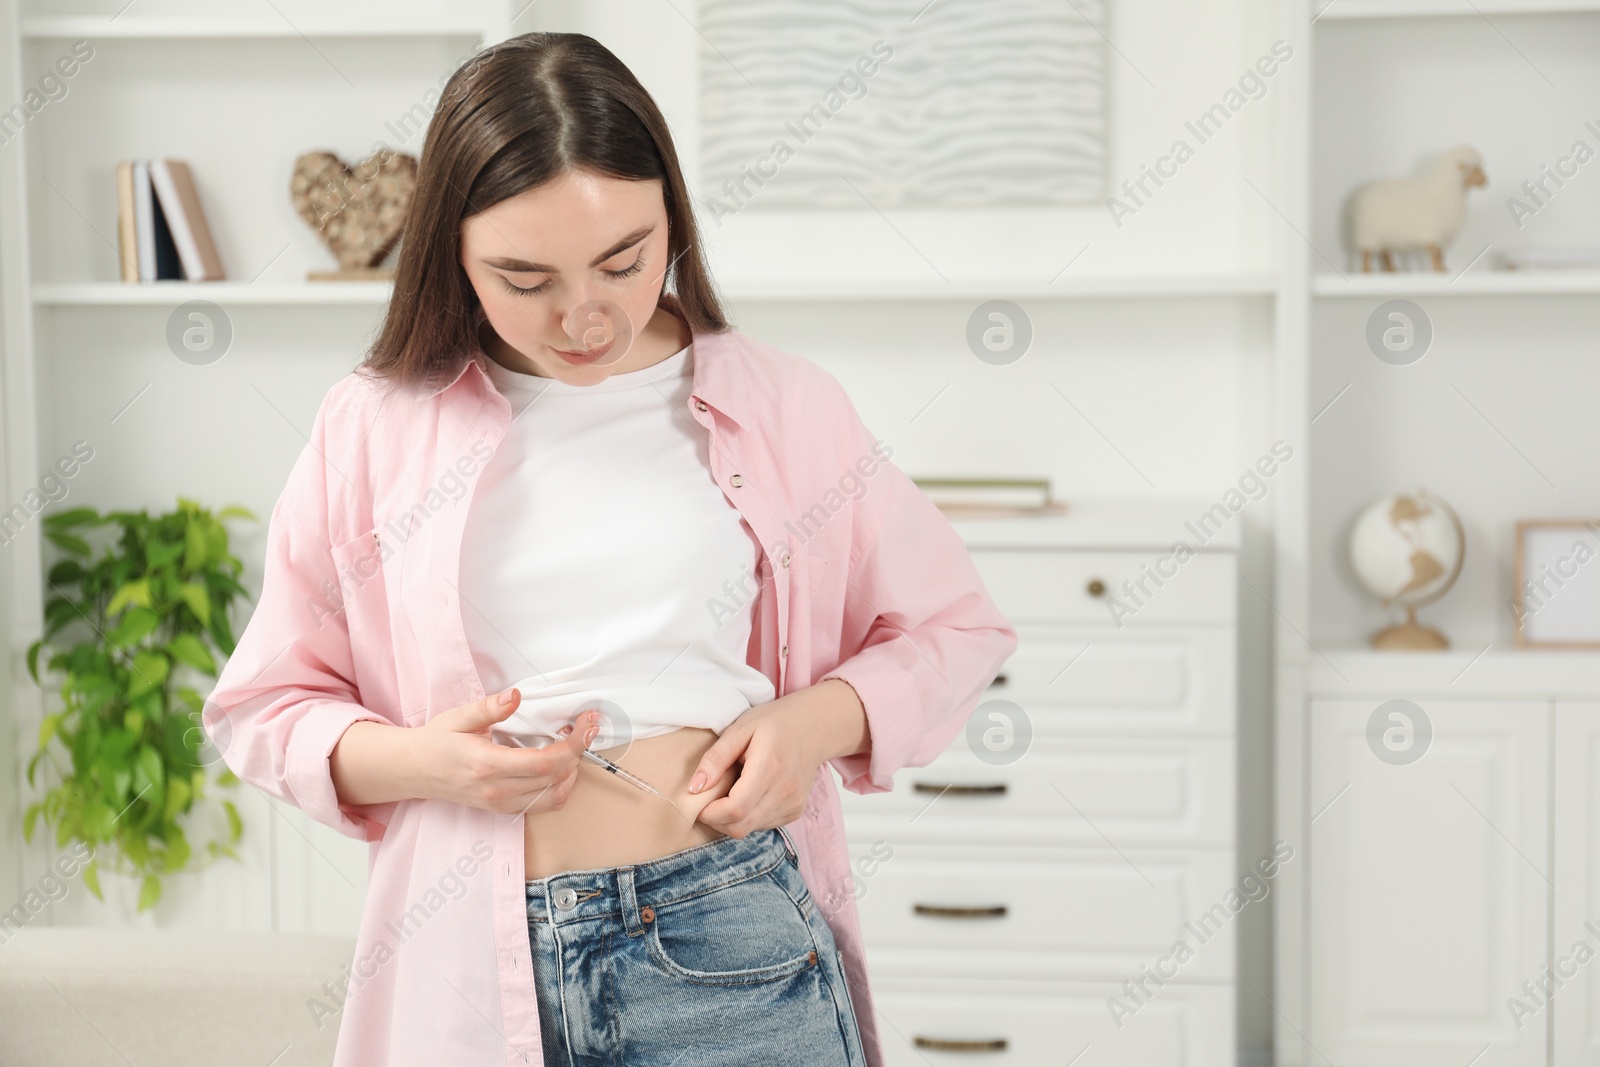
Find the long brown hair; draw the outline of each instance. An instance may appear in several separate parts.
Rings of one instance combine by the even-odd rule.
[[[359,370],[409,388],[456,369],[461,359],[479,351],[476,328],[479,300],[460,262],[461,221],[575,168],[628,180],[661,179],[669,226],[668,261],[662,300],[696,332],[717,332],[730,328],[706,267],[689,196],[666,121],[648,92],[614,54],[589,35],[532,31],[481,50],[450,77],[430,123],[419,162],[417,181],[404,224],[392,295],[378,334]]]

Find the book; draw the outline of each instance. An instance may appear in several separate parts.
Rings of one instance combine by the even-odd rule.
[[[118,224],[118,248],[121,281],[139,282],[139,264],[135,206],[135,191],[132,161],[119,161],[116,165]]]
[[[148,162],[143,160],[133,160],[132,165],[134,222],[138,269],[137,279],[140,283],[155,281],[156,275],[155,240],[152,196]]]
[[[155,269],[154,280],[184,280],[184,275],[182,263],[177,251],[166,215],[162,207],[159,197],[155,195],[152,181],[150,192],[153,226]]]
[[[1505,253],[1500,257],[1504,270],[1600,270],[1600,249],[1584,248],[1564,249],[1536,249]]]
[[[151,162],[151,180],[182,266],[182,276],[191,281],[209,281],[224,280],[226,276],[202,210],[191,172],[186,162],[174,159],[162,159]]]
[[[1049,479],[1007,478],[961,478],[913,477],[913,482],[943,511],[954,516],[993,516],[1055,514],[1065,513],[1067,507],[1064,502],[1052,499]]]
[[[1070,508],[1065,501],[1052,500],[1037,506],[1012,506],[971,503],[940,503],[936,505],[942,513],[951,519],[1015,517],[1040,517],[1050,515],[1065,515]]]

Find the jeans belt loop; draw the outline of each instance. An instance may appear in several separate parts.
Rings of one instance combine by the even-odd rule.
[[[634,876],[635,868],[630,865],[617,869],[616,876],[621,914],[625,930],[628,936],[637,936],[644,933],[645,928],[640,915],[639,905],[636,897]]]

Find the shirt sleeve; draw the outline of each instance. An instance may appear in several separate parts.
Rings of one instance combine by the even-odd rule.
[[[847,645],[857,650],[817,680],[838,678],[851,685],[864,706],[870,735],[868,751],[829,760],[847,789],[859,794],[890,791],[897,768],[928,765],[961,732],[988,686],[1017,646],[1017,632],[991,598],[959,533],[919,487],[886,457],[863,479],[868,487],[854,505],[844,616]],[[847,464],[884,454],[836,382],[849,449],[841,460]]]
[[[310,437],[272,511],[267,530],[262,589],[258,603],[204,708],[202,726],[222,760],[238,777],[347,836],[368,842],[381,838],[396,804],[341,805],[335,792],[328,757],[345,730],[355,721],[368,720],[400,725],[360,704],[341,589],[328,535],[328,492],[348,490],[340,474],[330,486],[326,449],[331,391],[319,407]]]

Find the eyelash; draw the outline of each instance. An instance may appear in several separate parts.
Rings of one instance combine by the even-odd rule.
[[[525,288],[515,286],[502,276],[501,279],[507,289],[511,294],[523,296],[531,296],[539,294],[547,288],[550,284],[548,280],[535,287]],[[635,276],[643,270],[644,261],[641,255],[632,266],[617,271],[605,270],[604,273],[614,279],[621,279]]]

